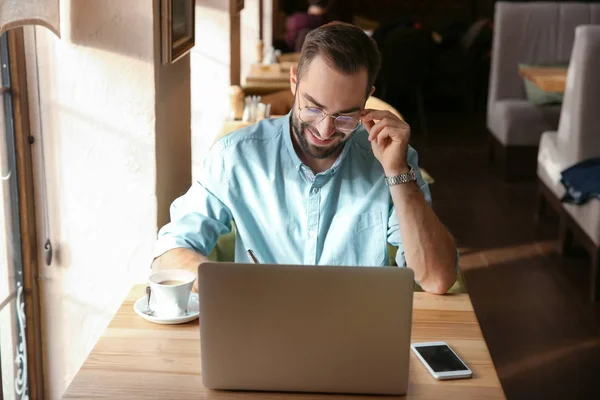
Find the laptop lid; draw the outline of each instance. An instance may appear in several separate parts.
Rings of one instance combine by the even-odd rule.
[[[408,385],[409,351],[411,331],[414,274],[411,269],[392,267],[297,266],[287,265],[246,264],[206,262],[200,265],[198,272],[202,373],[204,386],[211,389],[386,394],[405,394]]]

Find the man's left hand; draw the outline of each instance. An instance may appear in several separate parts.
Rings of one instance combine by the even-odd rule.
[[[393,176],[408,172],[407,154],[410,135],[410,126],[398,117],[389,111],[365,109],[361,116],[361,120],[368,132],[372,147],[373,153],[384,169],[386,176]]]

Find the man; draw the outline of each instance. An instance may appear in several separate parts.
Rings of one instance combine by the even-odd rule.
[[[387,242],[397,247],[396,264],[413,268],[417,280],[425,291],[442,294],[452,286],[456,278],[456,249],[454,240],[430,207],[430,192],[419,171],[416,151],[408,145],[410,130],[407,124],[390,112],[364,109],[366,100],[374,90],[372,86],[380,65],[380,57],[374,42],[358,28],[344,23],[331,23],[312,31],[306,38],[297,71],[292,69],[290,78],[294,102],[292,110],[286,117],[264,121],[226,136],[215,144],[205,159],[203,172],[188,192],[171,205],[171,222],[159,231],[154,269],[185,268],[194,271],[212,249],[220,235],[230,232],[232,219],[236,224],[236,262],[252,262],[245,250],[252,249],[260,263],[381,266],[388,262]]]

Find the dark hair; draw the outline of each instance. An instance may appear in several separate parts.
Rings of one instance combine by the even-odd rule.
[[[332,22],[313,30],[307,35],[303,44],[297,71],[298,82],[314,58],[318,55],[322,56],[328,65],[346,74],[357,74],[361,68],[366,68],[368,75],[367,96],[374,83],[381,64],[381,56],[376,44],[368,35],[359,28],[351,24],[340,22]]]

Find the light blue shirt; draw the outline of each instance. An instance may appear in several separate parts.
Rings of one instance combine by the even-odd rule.
[[[381,266],[389,264],[387,243],[397,247],[396,264],[406,266],[400,230],[389,190],[385,182],[383,168],[373,154],[366,130],[361,126],[347,142],[339,157],[331,168],[315,175],[298,157],[293,147],[288,115],[281,118],[264,120],[254,125],[232,133],[216,142],[204,160],[202,171],[187,193],[175,200],[170,207],[171,221],[159,231],[155,256],[177,247],[189,248],[207,256],[215,245],[219,236],[231,232],[231,222],[235,221],[237,232],[235,250],[235,262],[251,262],[245,250],[252,249],[260,263],[321,265]],[[419,170],[417,152],[409,146],[408,161],[417,174],[418,184],[428,203],[431,203],[430,191]]]

